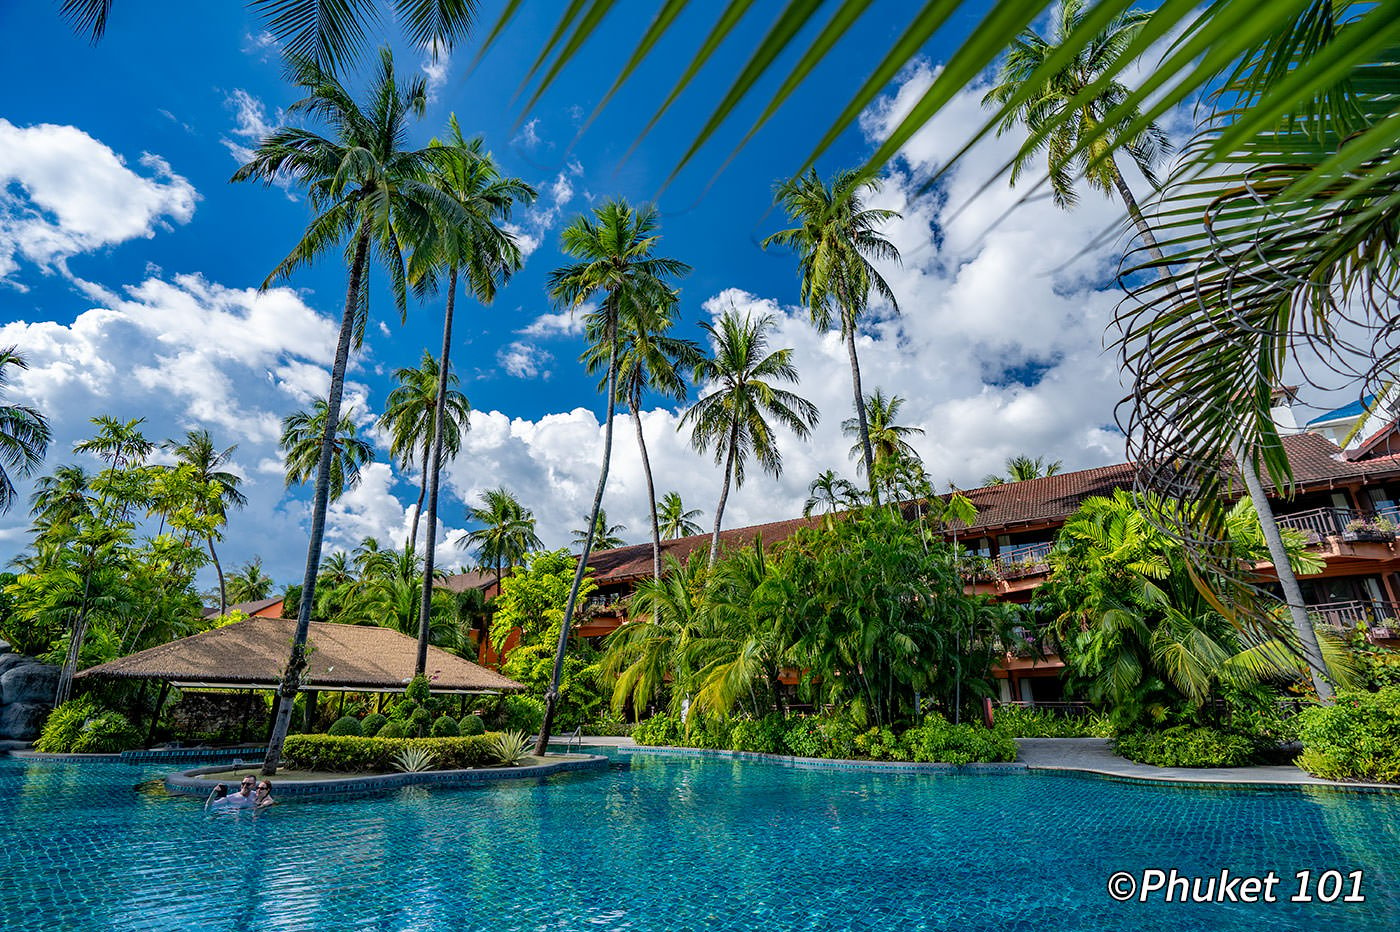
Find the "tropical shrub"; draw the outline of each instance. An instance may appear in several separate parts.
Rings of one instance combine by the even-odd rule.
[[[543,701],[532,696],[522,695],[512,695],[503,699],[501,707],[501,730],[516,730],[528,733],[537,733],[543,721],[544,709]]]
[[[791,721],[783,735],[783,744],[789,754],[801,757],[822,757],[827,756],[828,747],[825,735],[816,719],[803,717]]]
[[[427,702],[430,696],[429,682],[425,675],[419,674],[414,676],[405,688],[404,700],[422,705]]]
[[[1014,705],[1004,705],[994,711],[994,729],[1013,738],[1111,737],[1113,733],[1112,725],[1107,716],[1101,713],[1078,716],[1064,716],[1055,714],[1043,709]]]
[[[519,731],[509,731],[492,735],[482,736],[488,747],[488,752],[494,762],[504,766],[515,766],[528,756],[531,748],[531,739]]]
[[[900,738],[902,749],[909,759],[920,762],[942,762],[962,765],[973,762],[1015,761],[1017,754],[1017,747],[1013,738],[1008,734],[984,727],[980,724],[953,724],[938,715],[929,715],[917,727],[909,729]]]
[[[653,746],[682,746],[684,738],[683,726],[678,717],[665,714],[658,714],[638,723],[633,730],[633,740],[639,744]]]
[[[1400,687],[1388,686],[1375,693],[1346,691],[1338,694],[1335,705],[1313,707],[1301,713],[1299,733],[1304,747],[1297,764],[1321,779],[1400,783]]]
[[[332,724],[327,733],[333,736],[359,736],[363,734],[360,721],[349,714],[338,719]]]
[[[782,715],[774,713],[759,719],[742,718],[736,721],[731,731],[732,745],[731,750],[764,753],[781,753],[785,752],[784,737],[788,727]]]
[[[377,713],[371,713],[363,718],[360,722],[360,734],[364,736],[376,736],[388,720],[384,715]]]
[[[114,711],[101,709],[89,696],[68,701],[51,712],[35,745],[37,751],[48,753],[115,753],[134,747],[139,743],[139,735],[124,715]]]
[[[433,723],[433,716],[427,709],[420,706],[413,711],[405,730],[411,737],[423,737],[428,735]]]
[[[731,733],[733,725],[732,720],[727,717],[692,714],[684,726],[686,744],[691,747],[703,749],[722,750],[731,749],[732,743]]]
[[[470,714],[462,717],[459,724],[459,731],[462,736],[471,736],[484,734],[486,730],[485,725],[480,715]]]
[[[889,727],[873,727],[868,730],[855,736],[854,743],[858,754],[876,760],[891,760],[900,758],[902,751],[899,741]]]
[[[1163,730],[1141,729],[1122,733],[1112,741],[1114,752],[1136,762],[1165,767],[1239,767],[1254,763],[1260,746],[1250,737],[1205,726],[1179,725]]]
[[[444,715],[433,721],[430,731],[431,737],[456,737],[460,735],[461,731],[455,719],[448,715]]]
[[[393,770],[396,756],[407,748],[425,748],[432,752],[438,767],[445,769],[458,769],[486,766],[495,762],[494,735],[448,738],[429,738],[341,737],[325,735],[300,735],[288,737],[283,755],[286,765],[294,769],[333,772],[389,772]]]
[[[375,733],[374,737],[381,738],[400,739],[406,737],[406,732],[401,724],[393,720],[389,720]]]

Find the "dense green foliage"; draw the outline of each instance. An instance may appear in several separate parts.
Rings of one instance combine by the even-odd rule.
[[[616,678],[612,707],[642,709],[666,699],[675,713],[686,695],[703,714],[723,716],[739,710],[756,719],[781,708],[785,688],[780,679],[785,668],[800,671],[796,697],[819,706],[848,709],[857,722],[880,725],[917,718],[916,697],[949,711],[991,691],[989,672],[1017,610],[966,595],[950,551],[934,533],[885,509],[875,507],[819,528],[802,529],[770,552],[761,545],[731,552],[711,568],[696,556],[686,567],[672,563],[664,580],[640,582],[632,601],[634,620],[609,637],[603,670]]]
[[[1066,686],[1107,711],[1120,730],[1131,731],[1148,725],[1200,722],[1209,699],[1233,700],[1263,685],[1302,684],[1293,643],[1277,632],[1225,614],[1221,605],[1201,593],[1184,545],[1159,529],[1167,508],[1155,498],[1139,499],[1123,490],[1111,496],[1088,498],[1064,526],[1050,555],[1051,577],[1035,596],[1037,608],[1054,619],[1043,632],[1058,643],[1067,666]],[[1230,513],[1229,538],[1239,565],[1268,559],[1258,520],[1246,499]],[[1299,537],[1290,535],[1287,543],[1299,569],[1316,571],[1321,565]],[[1345,678],[1349,674],[1337,645],[1327,646],[1335,675]]]
[[[115,753],[135,747],[140,737],[125,716],[115,711],[103,709],[90,697],[69,700],[51,712],[35,745],[36,750],[46,753]]]
[[[458,769],[486,766],[497,762],[493,747],[494,736],[490,734],[468,737],[418,738],[386,737],[382,733],[377,737],[341,737],[325,735],[294,735],[287,738],[283,750],[284,760],[289,766],[300,770],[334,772],[390,772],[394,770],[394,759],[399,752],[408,747],[423,747],[432,751],[437,769]]]
[[[452,716],[445,715],[434,720],[429,732],[430,736],[435,738],[450,737],[457,737],[462,734],[461,730],[456,720]]]
[[[347,715],[336,720],[328,730],[327,734],[334,736],[341,736],[358,737],[362,735],[361,722],[353,716]],[[373,730],[368,734],[373,735]]]
[[[1299,732],[1304,749],[1297,763],[1314,776],[1326,779],[1400,783],[1400,686],[1391,685],[1373,693],[1348,691],[1338,693],[1335,706],[1309,708],[1301,716]]]
[[[1013,705],[997,707],[994,714],[994,723],[997,730],[1017,738],[1109,737],[1114,733],[1108,716],[1098,713],[1082,716],[1072,716],[1058,715],[1043,709]]]
[[[485,725],[480,715],[470,714],[462,717],[459,723],[459,733],[464,736],[472,736],[484,734],[486,730]]]
[[[775,712],[758,719],[692,715],[685,723],[668,714],[657,715],[637,724],[631,735],[638,744],[742,751],[816,758],[894,760],[961,764],[1016,760],[1017,750],[1011,734],[976,724],[953,725],[937,714],[929,715],[916,725],[898,732],[888,727],[861,728],[845,717],[784,716]]]
[[[1259,746],[1247,736],[1204,726],[1178,725],[1164,730],[1137,730],[1119,734],[1113,741],[1114,752],[1133,761],[1163,767],[1211,768],[1244,766],[1256,762]]]

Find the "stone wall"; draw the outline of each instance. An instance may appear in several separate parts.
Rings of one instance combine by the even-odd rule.
[[[41,663],[34,658],[14,653],[7,642],[0,640],[0,740],[32,741],[37,737],[52,704],[57,687],[59,667]]]

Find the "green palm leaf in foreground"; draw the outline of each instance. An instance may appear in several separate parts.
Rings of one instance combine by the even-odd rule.
[[[1400,275],[1396,246],[1400,236],[1400,108],[1393,90],[1400,85],[1400,41],[1376,16],[1400,14],[1395,5],[1317,4],[1281,40],[1259,49],[1234,70],[1153,209],[1160,246],[1168,261],[1149,261],[1129,272],[1128,281],[1140,283],[1120,312],[1122,358],[1134,388],[1120,414],[1133,458],[1143,465],[1148,486],[1193,505],[1193,527],[1181,529],[1203,569],[1235,583],[1229,600],[1249,604],[1248,584],[1229,572],[1223,541],[1224,514],[1241,478],[1249,484],[1257,471],[1285,491],[1293,479],[1271,412],[1273,391],[1301,365],[1306,378],[1333,386],[1355,380],[1360,394],[1386,383],[1400,359],[1393,332]],[[1211,164],[1209,154],[1222,149],[1229,155],[1225,164]],[[1356,50],[1364,49],[1364,65],[1354,67]]]
[[[1212,0],[1164,0],[1083,96],[1097,96],[1159,42],[1171,41],[1167,52],[1152,62],[1148,77],[1106,114],[1102,127],[1077,139],[1085,150],[1125,150],[1155,120],[1177,106],[1191,101],[1257,48],[1286,42],[1297,22],[1319,0]],[[666,0],[621,66],[612,90],[635,78],[659,84],[658,66],[643,68],[663,38],[678,33],[676,24],[715,8],[714,22],[642,134],[655,125],[723,43],[749,33],[753,52],[703,121],[675,171],[680,171],[734,116],[759,87],[775,86],[739,146],[744,145],[821,63],[852,52],[841,43],[870,4],[856,0],[837,4],[821,30],[806,31],[820,4],[790,0],[766,32],[751,30],[747,18],[756,5],[750,0],[732,0],[721,6],[686,0]],[[971,0],[927,0],[904,19],[888,24],[889,47],[861,56],[872,63],[849,100],[831,108],[829,120],[798,171],[806,171],[908,65],[924,54],[935,36],[954,50],[934,80],[864,167],[872,173],[887,163],[912,136],[985,71],[1039,17],[1053,7],[1051,0],[1003,0],[991,5]],[[1256,114],[1267,121],[1275,120],[1292,102],[1310,98],[1333,78],[1372,59],[1375,50],[1400,40],[1400,0],[1379,0],[1371,3],[1339,2],[1340,15],[1366,21],[1357,34],[1366,38],[1299,72],[1298,79],[1259,107]],[[958,156],[1020,109],[1045,82],[1093,44],[1116,19],[1133,9],[1133,0],[1102,0],[1087,6],[1076,28],[1025,82],[1023,90],[1007,99],[967,141]],[[531,99],[538,99],[580,56],[596,26],[619,4],[615,0],[570,3],[526,80],[542,74]],[[488,49],[520,11],[520,3],[508,3],[487,37]],[[1356,143],[1362,161],[1379,155],[1387,140],[1369,137]],[[1205,157],[1214,163],[1229,159],[1231,142],[1220,139],[1206,148]],[[1040,132],[1051,134],[1079,109],[1077,105],[1048,120]],[[1139,118],[1124,123],[1120,117],[1135,110]]]

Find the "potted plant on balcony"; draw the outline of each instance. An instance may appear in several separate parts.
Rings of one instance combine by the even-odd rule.
[[[1395,540],[1395,527],[1391,522],[1383,518],[1362,518],[1358,517],[1348,523],[1342,533],[1342,539],[1349,542],[1389,542]]]

